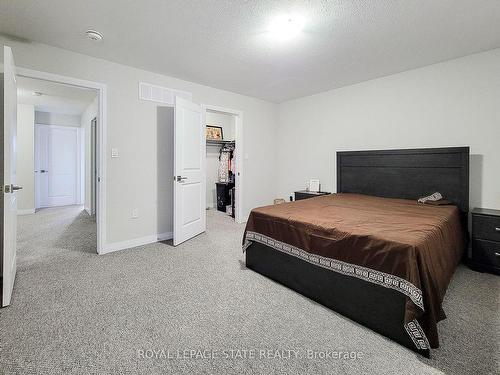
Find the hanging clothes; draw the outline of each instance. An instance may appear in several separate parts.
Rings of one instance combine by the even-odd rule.
[[[234,165],[233,158],[235,154],[234,152],[235,148],[235,143],[231,142],[223,146],[220,151],[218,172],[219,182],[234,182]]]
[[[229,152],[221,152],[219,159],[219,166],[218,170],[219,182],[229,182],[228,164],[229,162]]]

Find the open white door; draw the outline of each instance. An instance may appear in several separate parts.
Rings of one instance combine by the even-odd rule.
[[[17,121],[17,95],[16,72],[12,51],[9,47],[4,46],[4,67],[2,87],[2,119],[0,133],[3,138],[0,142],[0,153],[3,158],[3,162],[0,168],[0,186],[2,195],[0,200],[1,216],[0,220],[1,228],[0,232],[2,236],[0,241],[2,260],[2,274],[1,293],[2,307],[6,306],[10,304],[16,272],[16,240],[17,218],[17,206],[16,191],[20,189],[16,184],[16,143]]]
[[[173,244],[177,245],[205,231],[206,227],[206,169],[205,160],[206,156],[205,129],[201,107],[185,99],[176,97],[175,104],[174,151],[174,223]]]

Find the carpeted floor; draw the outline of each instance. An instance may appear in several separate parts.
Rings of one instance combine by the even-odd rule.
[[[246,268],[241,250],[241,236],[244,228],[217,211],[208,211],[207,232],[175,248],[165,243],[158,243],[101,256],[95,255],[95,229],[88,216],[78,206],[43,210],[34,215],[19,217],[18,269],[12,305],[0,311],[0,374],[110,373],[121,374],[145,373],[206,374],[232,373],[276,373],[299,374],[313,373],[428,374],[499,374],[500,332],[500,277],[474,272],[463,266],[459,267],[451,283],[445,303],[448,319],[440,323],[441,349],[432,351],[432,359],[426,359],[359,325]],[[316,351],[319,357],[326,351],[361,352],[355,359],[308,358],[308,350]],[[190,358],[190,350],[200,350],[205,358]]]

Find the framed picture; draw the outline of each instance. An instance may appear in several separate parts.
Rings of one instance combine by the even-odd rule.
[[[210,125],[206,125],[206,139],[209,140],[223,140],[223,131],[222,127]]]
[[[313,179],[309,180],[309,191],[314,192],[319,192],[320,190],[320,180],[318,179]]]

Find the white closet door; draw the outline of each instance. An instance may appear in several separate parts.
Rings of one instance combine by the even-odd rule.
[[[202,111],[200,106],[182,98],[176,97],[175,106],[174,145],[174,228],[173,243],[177,245],[205,231],[206,227],[206,156],[205,127],[202,120]]]

